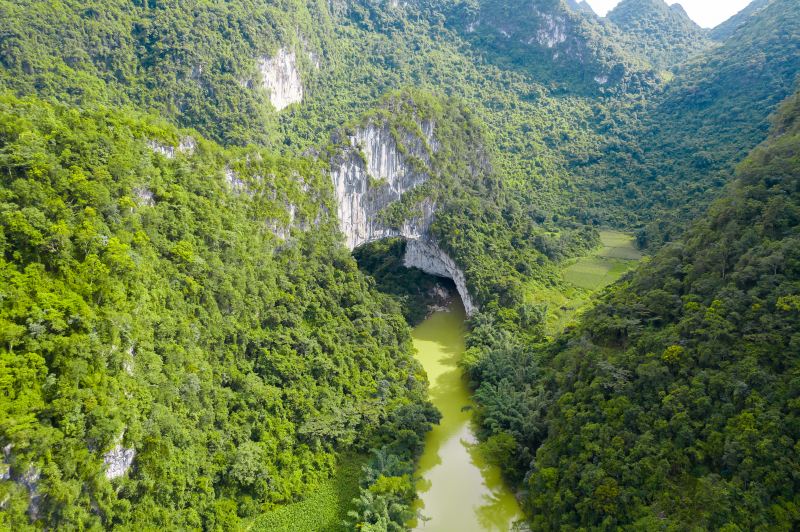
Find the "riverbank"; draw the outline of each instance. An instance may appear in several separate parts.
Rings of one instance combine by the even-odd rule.
[[[442,420],[426,437],[425,448],[417,469],[419,499],[416,508],[422,517],[416,524],[416,529],[433,532],[457,530],[467,532],[508,531],[514,520],[523,518],[518,504],[510,490],[503,483],[499,469],[486,463],[480,455],[472,425],[472,404],[471,393],[458,364],[464,353],[465,323],[466,315],[460,301],[456,300],[447,311],[434,313],[412,331],[418,359],[427,373],[430,383],[430,399],[442,414]]]

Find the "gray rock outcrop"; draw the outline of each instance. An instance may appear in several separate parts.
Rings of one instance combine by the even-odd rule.
[[[334,163],[331,172],[334,184],[340,227],[347,239],[348,248],[353,249],[366,243],[393,236],[402,236],[408,238],[420,238],[427,230],[432,219],[435,206],[430,201],[419,204],[420,215],[409,220],[399,230],[385,225],[379,219],[379,212],[390,204],[401,199],[405,193],[421,185],[430,179],[430,151],[437,147],[433,137],[434,124],[426,121],[421,126],[424,137],[419,138],[407,133],[402,152],[388,127],[371,124],[356,131],[349,139],[350,145]],[[413,156],[419,164],[414,166],[408,161]]]
[[[409,268],[414,267],[433,275],[449,278],[453,280],[468,315],[472,315],[477,309],[467,288],[466,278],[464,274],[454,261],[430,238],[424,238],[408,240],[404,261],[404,265]]]
[[[387,225],[381,218],[382,211],[393,203],[401,200],[404,195],[427,182],[433,174],[431,158],[439,146],[434,134],[435,124],[429,120],[417,123],[421,136],[407,132],[393,132],[387,125],[369,124],[356,130],[347,140],[347,146],[332,161],[331,175],[333,180],[339,224],[350,250],[364,244],[389,237],[404,237],[408,242],[405,260],[406,267],[416,267],[432,275],[450,278],[454,281],[468,313],[472,314],[477,309],[467,289],[465,276],[453,259],[440,249],[429,233],[437,205],[429,198],[422,199],[416,203],[416,214],[406,219],[400,228]]]
[[[303,86],[295,52],[282,47],[273,57],[262,57],[259,61],[259,68],[261,73],[263,86],[270,94],[270,101],[278,112],[294,103],[300,103],[303,98]]]
[[[29,491],[29,499],[28,514],[31,521],[35,521],[39,518],[40,510],[41,496],[38,490],[38,486],[41,475],[41,470],[38,468],[31,465],[17,481]]]
[[[160,143],[156,141],[149,141],[148,146],[152,149],[154,153],[160,154],[169,159],[173,159],[178,153],[190,156],[194,154],[197,147],[195,139],[191,137],[184,137],[180,139],[177,147],[170,145]]]
[[[111,480],[123,476],[129,470],[133,463],[136,453],[135,448],[124,448],[122,444],[124,433],[118,437],[114,447],[103,455],[104,463],[106,467],[105,475],[107,479]]]

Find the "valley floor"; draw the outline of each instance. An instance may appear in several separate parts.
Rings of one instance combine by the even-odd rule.
[[[455,461],[462,460],[455,470],[473,470],[472,462],[477,458],[477,450],[471,448],[475,442],[469,424],[471,411],[463,406],[471,402],[466,384],[461,382],[457,361],[452,361],[449,384],[438,390],[437,385],[441,370],[440,365],[453,356],[437,357],[443,345],[458,344],[462,347],[443,353],[459,356],[463,349],[463,310],[437,313],[415,329],[415,344],[432,384],[431,395],[433,401],[445,415],[451,403],[454,408],[450,413],[454,420],[436,427],[426,440],[426,451],[420,462],[420,472],[425,478],[420,495],[427,508],[421,508],[423,515],[437,514],[442,503],[446,509],[448,500],[456,503],[456,516],[463,502],[461,497],[442,496],[431,490],[434,480],[427,476],[454,458],[445,448],[442,431],[459,432],[450,446],[461,449]],[[561,270],[562,282],[560,286],[545,288],[532,284],[528,295],[531,301],[548,304],[547,333],[555,336],[570,325],[589,304],[593,294],[611,284],[633,268],[643,257],[636,248],[633,235],[619,231],[605,230],[600,232],[601,245],[585,256],[564,263]],[[352,505],[351,500],[358,496],[358,483],[361,468],[366,458],[358,455],[344,458],[335,476],[323,484],[305,499],[255,518],[247,529],[252,531],[291,532],[303,531],[336,532],[346,529],[343,524]],[[481,530],[501,529],[488,516],[514,520],[516,504],[514,497],[503,488],[499,473],[481,462],[479,469],[475,469],[478,484],[487,492],[475,494],[494,503],[485,507],[475,506],[480,523],[474,523]],[[440,339],[438,335],[451,329],[458,338]],[[425,330],[433,333],[435,342],[426,342]],[[449,480],[459,486],[464,474]],[[470,522],[476,517],[467,511],[464,515]],[[425,523],[430,530],[436,530],[435,523]]]
[[[348,513],[353,507],[352,500],[358,496],[362,466],[366,463],[367,457],[360,455],[351,455],[342,457],[336,473],[332,478],[323,483],[303,500],[280,508],[256,518],[245,529],[254,532],[297,532],[306,531],[329,532],[343,532],[349,529],[343,525]]]
[[[552,336],[557,334],[573,323],[578,314],[590,303],[592,294],[613,283],[635,267],[643,257],[642,253],[636,248],[634,236],[628,233],[610,230],[600,231],[601,246],[588,255],[568,262],[563,265],[561,273],[564,283],[559,287],[543,287],[535,283],[529,285],[528,297],[531,302],[548,304],[548,311],[546,327],[547,334]]]

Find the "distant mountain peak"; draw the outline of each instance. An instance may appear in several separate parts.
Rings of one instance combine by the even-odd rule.
[[[671,19],[676,22],[684,23],[695,27],[699,27],[689,16],[683,6],[679,3],[670,5],[664,0],[622,0],[607,16],[610,20],[625,18],[636,18],[643,19],[655,17],[660,17],[664,19]]]
[[[481,0],[476,3],[478,10],[461,10],[458,15],[458,26],[477,43],[502,61],[510,61],[541,79],[550,79],[583,91],[611,91],[618,87],[636,87],[656,81],[656,75],[642,56],[631,55],[625,48],[624,36],[613,25],[603,21],[583,0]],[[635,78],[635,82],[627,84]]]
[[[595,15],[597,15],[589,3],[585,0],[580,1],[576,0],[566,0],[567,6],[574,11],[580,13]]]
[[[670,9],[676,13],[680,16],[684,17],[688,20],[692,21],[685,9],[680,3],[675,3],[670,6]]]
[[[695,52],[704,48],[708,43],[706,32],[690,18],[681,4],[668,5],[664,0],[622,0],[606,17],[629,37],[629,46],[646,58],[657,68],[666,69],[683,61]]]
[[[718,41],[724,41],[733,34],[741,27],[746,24],[749,19],[770,5],[773,0],[753,0],[742,10],[727,20],[711,30],[711,38]]]

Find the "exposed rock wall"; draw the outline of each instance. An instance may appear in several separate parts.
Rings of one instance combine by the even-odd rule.
[[[28,500],[29,502],[27,512],[29,517],[32,522],[39,518],[41,498],[38,488],[41,477],[41,469],[30,463],[23,473],[12,470],[11,464],[12,460],[12,444],[7,444],[2,450],[3,455],[0,464],[0,481],[11,481],[16,483],[25,488],[28,492]],[[9,498],[0,501],[0,511],[2,511]]]
[[[415,267],[430,274],[452,279],[463,302],[467,314],[472,315],[477,309],[467,288],[466,278],[463,272],[449,256],[429,237],[408,240],[404,262],[405,267]]]
[[[379,213],[390,204],[400,199],[407,192],[424,183],[430,179],[430,156],[428,150],[434,150],[436,146],[433,136],[434,123],[426,122],[420,125],[425,138],[420,139],[408,134],[404,140],[404,155],[388,127],[369,125],[356,131],[349,139],[349,145],[333,163],[331,171],[337,203],[337,212],[341,230],[346,235],[348,248],[353,249],[363,244],[391,236],[403,236],[407,238],[418,238],[426,232],[432,219],[435,206],[430,202],[424,202],[420,205],[421,215],[409,221],[400,229],[388,227],[379,221]],[[414,168],[408,161],[408,157],[414,157],[423,167]]]
[[[270,93],[270,100],[276,110],[280,111],[294,103],[302,102],[304,92],[296,55],[294,52],[282,47],[273,57],[262,57],[259,62],[263,85]]]
[[[105,476],[109,480],[123,476],[131,467],[136,454],[135,449],[123,447],[122,443],[124,435],[124,433],[118,437],[114,447],[103,455],[104,463],[106,467]]]
[[[197,147],[196,141],[191,137],[185,137],[181,138],[177,147],[160,143],[155,141],[149,141],[148,146],[156,153],[160,154],[169,159],[173,159],[178,153],[190,156],[194,154]]]
[[[41,478],[41,470],[37,467],[31,465],[21,476],[17,481],[29,491],[29,499],[28,514],[31,521],[35,521],[39,518],[40,510],[41,496],[38,490],[39,482]]]
[[[534,41],[541,45],[551,49],[557,45],[563,43],[567,40],[566,28],[566,24],[563,18],[556,17],[550,14],[545,13],[541,14],[543,25],[537,32],[536,37],[529,38],[528,44],[532,44]]]
[[[469,315],[477,309],[467,289],[465,277],[454,261],[440,249],[428,234],[436,209],[435,203],[427,198],[417,204],[418,215],[406,220],[402,227],[391,227],[381,222],[380,213],[391,204],[401,199],[403,195],[428,181],[432,177],[431,156],[440,147],[434,136],[435,125],[432,121],[419,122],[421,137],[410,133],[400,133],[402,146],[398,145],[398,140],[387,126],[371,124],[359,129],[347,139],[348,144],[339,156],[332,161],[331,173],[334,185],[340,227],[351,250],[363,244],[389,237],[405,237],[408,241],[405,263],[407,267],[416,267],[430,274],[453,279]]]
[[[3,449],[3,458],[0,464],[0,481],[5,480],[11,479],[11,472],[10,463],[12,444],[7,444]]]

